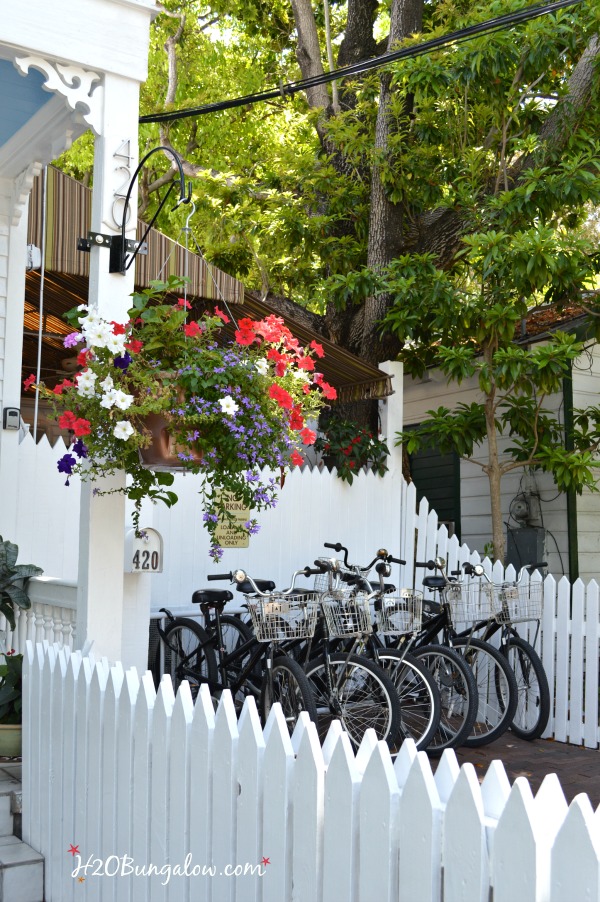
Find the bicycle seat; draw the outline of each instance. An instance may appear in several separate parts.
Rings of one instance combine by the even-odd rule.
[[[447,582],[446,578],[443,576],[427,576],[423,578],[422,582],[424,586],[431,589],[440,590],[446,586]]]
[[[218,589],[202,589],[194,592],[192,596],[192,603],[202,605],[203,609],[223,605],[227,602],[233,599],[233,595],[231,591]]]
[[[276,589],[275,581],[255,579],[254,583],[260,592],[270,592]],[[236,586],[237,591],[247,595],[252,595],[256,593],[251,583],[247,580],[243,581]]]

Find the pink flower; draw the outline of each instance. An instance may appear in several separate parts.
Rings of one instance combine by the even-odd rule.
[[[295,449],[291,455],[290,461],[293,466],[301,466],[304,462],[303,456],[299,454]]]
[[[24,390],[26,391],[34,385],[35,385],[36,377],[32,374],[31,374],[24,380],[23,385]]]
[[[191,309],[191,305],[186,299],[182,298],[178,298],[178,299],[177,303],[179,307],[184,308],[188,310]]]

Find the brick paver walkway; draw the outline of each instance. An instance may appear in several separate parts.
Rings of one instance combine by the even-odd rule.
[[[541,739],[529,742],[518,739],[509,732],[490,745],[474,749],[459,748],[455,751],[460,765],[470,761],[475,767],[481,782],[492,760],[502,761],[511,785],[519,775],[528,779],[534,795],[546,774],[556,773],[568,803],[579,793],[583,792],[587,793],[594,808],[600,805],[600,752],[554,741]]]

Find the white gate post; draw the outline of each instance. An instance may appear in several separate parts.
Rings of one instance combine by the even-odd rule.
[[[402,474],[402,448],[394,445],[395,433],[402,430],[403,426],[403,363],[396,361],[387,361],[378,365],[380,369],[393,377],[392,386],[394,393],[379,402],[379,413],[381,421],[382,433],[386,440],[390,453],[388,460],[388,466],[391,474],[395,472]]]
[[[87,640],[92,641],[95,657],[105,656],[112,661],[121,660],[125,667],[134,666],[142,673],[147,667],[148,619],[150,604],[150,586],[134,575],[124,579],[124,553],[126,522],[124,494],[94,495],[94,489],[120,489],[126,484],[124,472],[113,477],[82,485],[77,624],[77,645],[81,648]],[[99,131],[95,143],[92,212],[92,231],[112,235],[119,233],[123,214],[123,200],[117,197],[124,194],[138,164],[139,80],[108,73],[104,76],[102,112]],[[90,251],[89,306],[105,319],[126,322],[134,285],[134,263],[125,275],[109,272],[109,250],[93,246]],[[127,238],[135,238],[137,191],[135,185],[131,194],[126,234]],[[149,40],[147,32],[139,35],[140,42]]]

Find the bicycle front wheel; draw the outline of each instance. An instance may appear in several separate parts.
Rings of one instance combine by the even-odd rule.
[[[418,750],[426,749],[438,730],[441,712],[440,694],[430,673],[424,664],[409,654],[403,654],[398,649],[377,649],[375,658],[376,662],[392,680],[400,700],[401,712],[401,728],[397,739],[399,745],[407,736],[414,740]]]
[[[310,660],[306,667],[306,673],[311,685],[317,706],[319,735],[323,742],[333,719],[339,719],[355,748],[359,746],[366,730],[372,727],[375,731],[378,739],[386,741],[391,749],[395,748],[397,737],[401,728],[401,710],[400,701],[392,681],[381,668],[368,659],[355,654],[347,655],[340,652]]]
[[[441,705],[439,726],[429,745],[427,750],[430,755],[441,755],[446,748],[459,748],[470,734],[477,714],[478,704],[477,684],[473,672],[460,654],[445,646],[433,644],[414,649],[412,654],[426,665],[433,677],[439,692]]]
[[[516,712],[509,730],[520,738],[530,741],[540,737],[546,728],[550,714],[551,701],[548,680],[540,657],[531,645],[519,636],[511,635],[501,647],[516,677],[518,698]]]
[[[281,656],[274,659],[270,676],[268,672],[264,672],[260,700],[260,708],[263,726],[274,703],[280,703],[290,734],[292,733],[301,712],[306,711],[313,722],[317,723],[317,709],[310,682],[301,666],[294,660],[286,656]]]
[[[183,680],[188,680],[192,696],[195,700],[201,683],[206,683],[211,687],[218,682],[218,674],[216,658],[211,637],[200,625],[191,619],[175,618],[167,624],[163,640],[164,656],[164,673],[170,674],[176,693]],[[161,653],[158,648],[157,656]]]
[[[488,744],[500,737],[511,726],[517,707],[517,685],[515,676],[505,657],[495,648],[488,643],[472,637],[461,637],[452,640],[452,647],[461,653],[475,675],[479,699],[476,719],[470,734],[463,744],[468,747],[477,747]]]

